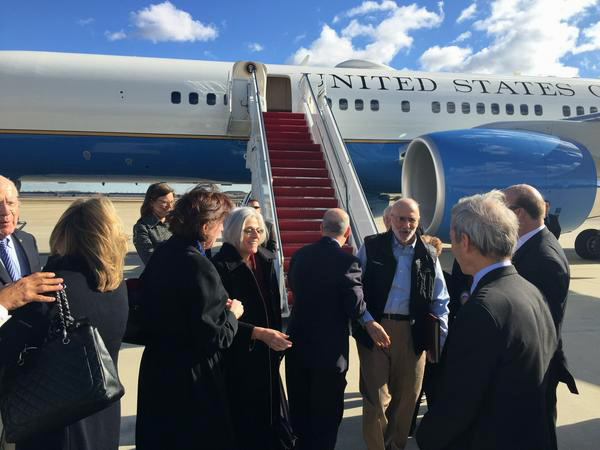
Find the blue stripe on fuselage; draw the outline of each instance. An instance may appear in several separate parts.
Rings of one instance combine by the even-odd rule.
[[[15,179],[30,176],[78,176],[92,179],[96,177],[110,178],[163,177],[167,179],[199,179],[238,183],[250,183],[250,173],[245,167],[244,156],[248,140],[197,136],[189,137],[150,135],[94,133],[78,134],[43,133],[37,132],[35,134],[0,132],[0,147],[3,151],[1,174]],[[401,167],[398,156],[405,150],[406,142],[350,142],[347,146],[364,190],[372,193],[400,191]]]

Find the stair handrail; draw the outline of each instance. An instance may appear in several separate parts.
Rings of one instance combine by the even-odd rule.
[[[251,138],[248,144],[248,153],[258,151],[253,157],[258,156],[259,160],[252,167],[259,170],[257,174],[252,171],[252,190],[260,204],[265,218],[270,219],[273,225],[272,229],[276,245],[275,269],[281,297],[281,310],[283,316],[289,316],[289,309],[287,291],[285,286],[284,263],[284,258],[278,219],[274,201],[274,193],[272,177],[272,172],[265,129],[259,88],[254,66],[250,65],[248,69],[252,75],[249,81],[250,92],[248,104],[252,126]],[[254,183],[254,176],[259,176],[259,183]]]
[[[299,82],[301,98],[313,122],[317,122],[317,133],[313,130],[313,136],[321,140],[324,151],[336,190],[336,194],[344,210],[349,214],[352,232],[351,244],[357,251],[366,236],[378,233],[377,227],[351,158],[345,144],[334,116],[327,99],[324,87],[317,98],[312,87],[308,74],[304,73]],[[306,93],[315,105],[314,111],[307,99]],[[326,136],[326,141],[320,128],[322,127]],[[344,183],[340,186],[339,179]]]

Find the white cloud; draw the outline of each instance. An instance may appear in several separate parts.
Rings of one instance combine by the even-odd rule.
[[[198,20],[194,20],[189,13],[178,9],[169,1],[158,4],[152,4],[148,7],[131,13],[131,20],[141,38],[147,39],[155,43],[167,41],[188,42],[215,40],[219,32],[216,27],[212,25],[205,25]]]
[[[439,12],[433,12],[413,4],[405,6],[398,6],[394,1],[382,1],[381,3],[373,2],[363,2],[359,7],[351,9],[345,13],[343,17],[354,17],[377,11],[386,11],[385,17],[379,23],[371,24],[366,24],[355,18],[344,28],[338,32],[331,26],[327,24],[323,25],[320,36],[310,44],[309,48],[301,47],[290,57],[290,61],[298,65],[306,56],[310,57],[308,64],[315,65],[331,66],[348,59],[364,59],[379,63],[388,64],[400,51],[412,47],[413,39],[409,34],[410,30],[438,27],[444,19],[443,8],[443,2],[438,3]],[[368,42],[362,47],[356,47],[352,40],[358,37],[365,38]]]
[[[459,43],[464,41],[468,39],[472,36],[472,33],[469,31],[467,31],[462,33],[455,39],[454,39],[453,43]]]
[[[600,22],[597,23],[585,29],[582,33],[585,37],[586,42],[573,50],[573,53],[576,54],[600,49]]]
[[[440,70],[457,70],[476,73],[519,73],[531,75],[578,76],[578,68],[561,63],[562,58],[576,51],[578,38],[580,31],[575,23],[588,13],[600,0],[554,0],[552,7],[548,6],[547,0],[493,0],[489,15],[473,24],[475,30],[485,33],[490,39],[489,45],[476,52],[459,52],[455,46],[433,47],[422,54],[421,63],[425,69],[436,67]],[[595,29],[589,29],[588,44],[596,41]],[[462,61],[456,60],[462,56]]]
[[[476,3],[472,3],[471,5],[464,9],[463,9],[456,22],[460,23],[469,19],[473,17],[475,14],[477,10],[477,5]]]
[[[443,47],[435,46],[428,49],[420,58],[420,62],[423,68],[430,71],[451,70],[457,70],[463,63],[466,58],[471,55],[472,51],[468,48],[463,48],[456,46],[451,46]]]
[[[89,18],[80,19],[76,22],[81,26],[86,26],[92,23],[95,19],[91,17],[87,17]]]
[[[248,47],[251,52],[259,52],[263,50],[264,48],[264,46],[258,43],[251,43],[247,45],[249,46]]]
[[[124,39],[127,37],[126,33],[122,30],[115,32],[105,31],[105,35],[108,40],[112,42]]]
[[[294,43],[296,43],[302,40],[306,37],[306,35],[304,32],[303,34],[297,35],[294,39]]]

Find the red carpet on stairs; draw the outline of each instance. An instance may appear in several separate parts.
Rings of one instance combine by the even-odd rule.
[[[274,200],[278,218],[284,256],[286,276],[292,254],[301,247],[320,239],[320,225],[323,215],[328,208],[339,207],[320,145],[313,143],[304,115],[299,113],[279,112],[266,112],[263,114],[273,178],[274,192]],[[288,291],[289,299],[293,298]],[[351,253],[352,248],[348,247]]]

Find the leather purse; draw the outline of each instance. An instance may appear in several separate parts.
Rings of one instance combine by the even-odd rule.
[[[126,280],[126,286],[127,286],[129,310],[125,334],[122,341],[129,344],[142,345],[146,345],[147,341],[147,337],[143,325],[143,320],[141,280],[138,278],[131,278]]]
[[[120,399],[124,394],[124,389],[119,379],[115,365],[97,329],[85,319],[75,320],[71,317],[66,293],[64,289],[56,294],[56,306],[58,310],[58,318],[56,326],[51,326],[46,339],[40,347],[26,347],[21,353],[15,365],[5,367],[0,388],[0,406],[7,442],[19,442],[38,433],[64,427],[103,409]]]

